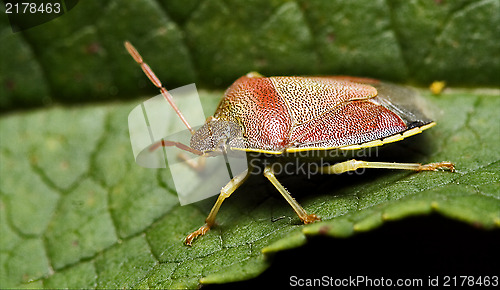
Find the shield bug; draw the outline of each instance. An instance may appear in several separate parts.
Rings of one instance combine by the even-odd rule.
[[[373,79],[341,76],[301,77],[285,76],[265,77],[257,73],[250,73],[238,79],[227,89],[214,114],[202,127],[194,131],[175,104],[174,100],[154,73],[131,44],[126,42],[125,47],[155,86],[159,89],[185,125],[192,134],[189,146],[178,142],[162,141],[157,146],[174,146],[197,155],[209,156],[237,151],[253,152],[283,158],[292,157],[299,152],[313,152],[335,150],[355,150],[378,146],[402,140],[432,127],[436,124],[417,109],[413,104],[411,91],[402,87],[388,84]],[[364,168],[398,169],[420,171],[434,171],[442,169],[454,171],[454,164],[446,161],[422,165],[418,163],[397,163],[361,161],[352,159],[321,167],[319,173],[330,174],[338,174]],[[251,172],[252,167],[236,175],[222,188],[217,200],[203,226],[186,237],[185,244],[189,245],[198,237],[203,235],[214,225],[216,216],[222,203],[245,181]],[[308,214],[277,179],[272,165],[266,165],[262,172],[292,207],[302,222],[307,224],[321,219],[314,214]]]

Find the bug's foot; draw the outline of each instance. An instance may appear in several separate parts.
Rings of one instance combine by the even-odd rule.
[[[210,228],[210,226],[206,224],[187,236],[184,242],[185,245],[190,246],[191,246],[193,241],[198,237],[204,235]]]
[[[303,218],[301,218],[304,224],[308,224],[312,223],[316,221],[320,221],[321,219],[321,218],[314,214],[309,214],[311,215],[308,215]]]
[[[433,163],[431,163],[423,165],[418,169],[421,171],[428,171],[447,170],[453,172],[455,171],[455,167],[453,163],[445,161],[441,162]]]

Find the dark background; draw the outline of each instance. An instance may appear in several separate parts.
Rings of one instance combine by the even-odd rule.
[[[389,222],[370,232],[357,234],[347,239],[336,239],[325,237],[316,237],[308,238],[308,243],[300,248],[276,253],[271,267],[258,277],[250,280],[220,285],[204,285],[202,289],[256,289],[260,287],[268,287],[272,289],[293,288],[290,284],[290,276],[306,279],[320,278],[324,275],[334,278],[347,279],[351,276],[366,276],[371,279],[391,278],[394,284],[397,278],[421,278],[425,287],[429,279],[438,276],[441,287],[445,275],[452,277],[457,276],[457,284],[461,284],[460,275],[473,275],[476,279],[480,276],[500,275],[499,261],[500,255],[498,244],[500,240],[500,231],[485,231],[466,224],[448,219],[436,214],[423,217],[412,217],[401,221]]]

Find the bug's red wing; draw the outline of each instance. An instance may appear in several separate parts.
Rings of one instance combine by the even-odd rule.
[[[356,144],[372,141],[393,135],[408,129],[407,125],[400,117],[383,106],[368,100],[366,101],[354,101],[345,103],[322,116],[293,129],[290,140],[293,140],[296,145],[291,147],[299,148],[310,147],[322,148]]]
[[[349,77],[269,77],[242,76],[227,90],[214,115],[214,119],[231,122],[240,126],[243,137],[244,149],[280,152],[288,148],[326,148],[358,144],[384,138],[431,122],[415,109],[414,94],[405,89],[369,79]]]

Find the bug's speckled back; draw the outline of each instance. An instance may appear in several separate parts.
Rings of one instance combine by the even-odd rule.
[[[214,115],[215,119],[233,122],[241,127],[246,149],[255,150],[281,151],[292,148],[331,148],[362,143],[384,138],[430,122],[426,119],[417,117],[403,107],[399,107],[387,94],[379,95],[376,86],[382,86],[387,93],[386,87],[374,80],[366,79],[338,77],[263,77],[243,76],[228,88]]]

